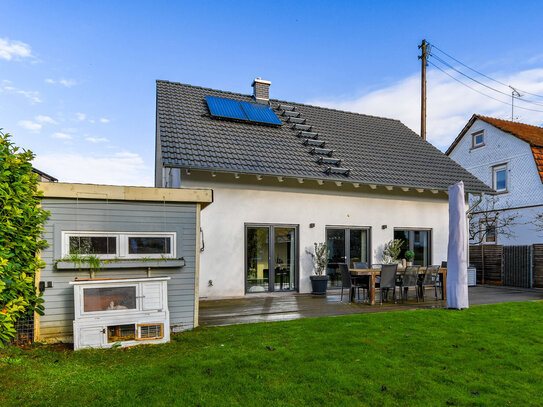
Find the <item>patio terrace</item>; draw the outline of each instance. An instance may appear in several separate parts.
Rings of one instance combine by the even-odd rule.
[[[412,291],[408,300],[403,304],[390,301],[380,306],[378,302],[373,306],[363,303],[348,303],[348,294],[344,294],[343,301],[340,301],[340,290],[333,290],[325,296],[316,296],[309,294],[248,295],[242,298],[215,300],[201,300],[199,304],[200,313],[199,322],[201,326],[218,326],[248,323],[282,321],[304,318],[383,312],[402,311],[419,309],[440,308],[446,308],[446,301],[434,301],[433,290],[427,290],[426,301],[417,303]],[[507,302],[543,300],[543,289],[530,289],[485,285],[469,287],[469,295],[470,305],[478,305]],[[376,293],[377,302],[380,294]]]

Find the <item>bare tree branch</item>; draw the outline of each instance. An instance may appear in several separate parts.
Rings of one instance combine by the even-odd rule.
[[[517,212],[501,209],[496,209],[498,201],[496,195],[482,200],[474,209],[469,216],[469,233],[470,241],[475,244],[485,243],[488,235],[494,233],[496,237],[500,236],[508,238],[516,237],[511,227],[516,225],[516,221],[519,216]],[[543,213],[541,219],[543,230]]]

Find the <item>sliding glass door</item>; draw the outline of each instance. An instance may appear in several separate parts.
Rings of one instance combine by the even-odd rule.
[[[414,265],[427,266],[431,264],[431,230],[417,230],[403,229],[405,230],[395,229],[394,232],[394,239],[401,239],[404,243],[399,258],[405,258],[405,252],[408,250],[415,252],[415,256],[413,261]]]
[[[250,293],[261,292],[293,291],[297,289],[298,272],[297,267],[298,262],[297,237],[297,227],[288,225],[246,225],[246,292]]]
[[[327,272],[329,276],[329,286],[341,285],[341,278],[338,271],[339,264],[344,263],[348,264],[351,269],[354,262],[364,262],[369,264],[369,228],[352,228],[328,227],[326,230],[326,241],[329,252],[329,262]]]

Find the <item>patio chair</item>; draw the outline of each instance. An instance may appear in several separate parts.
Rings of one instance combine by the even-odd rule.
[[[420,266],[407,266],[403,275],[400,280],[398,285],[399,287],[402,300],[402,304],[408,297],[408,292],[409,288],[415,288],[416,294],[417,302],[419,302],[419,272]]]
[[[436,302],[438,299],[438,286],[440,286],[439,273],[440,267],[436,265],[432,266],[428,266],[424,274],[424,276],[419,282],[419,288],[421,295],[422,300],[425,301],[424,292],[425,287],[434,287]]]
[[[354,276],[352,277],[356,280],[356,284],[360,286],[363,290],[363,294],[365,300],[366,297],[366,293],[369,289],[370,280],[370,276]],[[353,267],[356,269],[367,269],[369,268],[368,263],[364,262],[353,262]]]
[[[383,302],[383,297],[386,291],[387,300],[388,298],[388,293],[391,288],[393,291],[393,299],[396,304],[396,281],[398,264],[385,264],[381,266],[380,281],[379,285],[380,291],[381,306]]]
[[[352,290],[358,290],[358,296],[360,299],[360,295],[359,291],[361,287],[367,289],[367,288],[360,284],[357,280],[357,278],[352,276],[348,267],[347,264],[339,264],[339,269],[340,271],[342,284],[341,289],[341,295],[340,299],[342,302],[343,295],[343,291],[345,288],[349,289],[349,303],[351,299]]]
[[[353,262],[353,268],[358,269],[368,269],[368,263],[366,262]]]

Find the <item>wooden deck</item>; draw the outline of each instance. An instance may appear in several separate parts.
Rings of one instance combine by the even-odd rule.
[[[347,291],[341,303],[339,293],[335,291],[325,296],[315,296],[308,294],[299,294],[256,296],[248,295],[242,298],[219,300],[200,301],[200,314],[199,321],[202,326],[216,326],[246,323],[282,321],[304,318],[382,312],[401,311],[417,309],[443,308],[447,305],[445,301],[434,301],[433,290],[427,289],[426,302],[417,302],[412,291],[410,294],[410,298],[405,304],[390,302],[371,306],[363,303],[347,303]],[[494,286],[478,286],[469,288],[470,305],[477,305],[504,302],[543,300],[543,289],[522,289]]]

